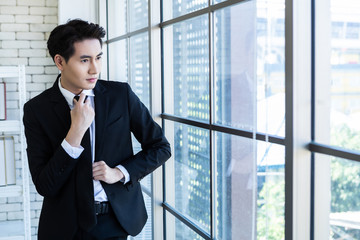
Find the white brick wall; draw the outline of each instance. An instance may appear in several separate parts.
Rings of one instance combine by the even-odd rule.
[[[13,32],[0,32],[0,40],[15,40],[15,33]]]
[[[27,98],[32,98],[52,85],[57,75],[58,71],[48,53],[46,47],[46,42],[50,32],[58,23],[58,0],[0,0],[0,66],[5,66],[22,64],[26,65]],[[8,221],[23,219],[22,204],[22,197],[0,198],[0,221]],[[18,118],[19,110],[18,97],[15,92],[18,90],[18,84],[12,79],[0,79],[7,83],[7,95],[8,119],[14,119]],[[32,183],[30,188],[31,202],[31,225],[32,239],[36,239],[38,222],[43,198],[36,191]],[[17,176],[18,183],[21,183],[21,177],[20,146],[19,137],[15,135],[15,139]]]
[[[17,5],[18,5],[21,6],[19,5],[34,6],[45,6],[45,0],[17,0]]]
[[[0,22],[3,23],[11,23],[15,22],[15,18],[14,15],[0,15]]]
[[[16,5],[16,0],[1,0],[1,5],[5,5],[3,6],[10,5],[14,5],[12,6]]]
[[[19,32],[29,32],[29,25],[27,24],[10,23],[9,23],[2,23],[1,26],[1,31],[4,32],[12,32],[10,31]]]
[[[16,15],[15,18],[16,23],[35,23],[42,24],[44,21],[44,16],[40,16],[39,14],[39,16],[23,15]]]
[[[0,14],[11,14],[15,15],[22,14],[28,14],[29,12],[29,7],[23,6],[0,6]],[[2,4],[2,0],[0,3],[1,4]]]

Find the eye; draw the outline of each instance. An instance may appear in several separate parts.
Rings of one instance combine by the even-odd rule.
[[[88,62],[90,60],[86,59],[82,59],[81,62],[84,63]]]
[[[95,59],[100,60],[102,59],[102,56],[99,56]]]

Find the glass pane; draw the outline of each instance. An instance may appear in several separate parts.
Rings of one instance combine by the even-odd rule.
[[[107,55],[107,51],[108,45],[104,43],[103,42],[102,53],[103,51],[102,60],[102,67],[99,78],[102,79],[109,79],[108,74],[108,66]]]
[[[257,141],[257,228],[257,239],[277,239],[281,240],[285,239],[285,169],[284,171],[285,163],[285,147],[281,145]]]
[[[360,163],[338,158],[332,158],[331,163],[331,207],[330,220],[330,233],[331,239],[360,239],[360,220],[359,216],[360,210],[360,203],[359,199],[360,193]]]
[[[229,1],[227,0],[213,0],[213,4],[216,4],[222,2]]]
[[[210,233],[210,162],[209,158],[210,152],[209,144],[210,146],[209,131],[195,127],[180,124],[169,121],[165,121],[165,132],[168,140],[173,147],[172,152],[172,158],[166,162],[166,182],[166,201],[180,212],[185,215],[206,231]],[[184,238],[188,240],[193,238]]]
[[[148,1],[146,0],[131,0],[129,1],[130,13],[130,31],[132,31],[140,29],[148,26]]]
[[[203,240],[203,238],[196,233],[182,222],[176,218],[170,213],[166,212],[166,239],[177,240]]]
[[[209,71],[208,16],[203,14],[202,16],[173,25],[164,29],[164,61],[165,87],[166,91],[165,100],[165,112],[183,117],[199,120],[209,121]]]
[[[204,8],[208,6],[208,0],[165,0],[167,1],[163,1],[163,5],[162,12],[163,10],[164,21],[181,16],[194,11]]]
[[[140,34],[130,38],[130,81],[132,89],[144,104],[149,108],[150,106],[150,100],[149,65],[149,52],[148,32]]]
[[[145,176],[141,181],[142,186],[146,188],[146,190],[148,190],[151,194],[152,188],[151,189],[152,181],[151,175],[153,174],[148,174],[150,175]]]
[[[360,20],[360,5],[358,1],[349,1],[331,0],[330,8],[331,20],[331,25],[330,29],[331,39],[330,60],[326,63],[330,65],[330,74],[327,81],[332,84],[326,89],[321,89],[330,92],[331,98],[331,103],[326,98],[326,102],[329,102],[326,113],[330,122],[330,133],[331,137],[330,143],[334,145],[356,150],[360,150],[360,140],[358,140],[360,135],[360,79]]]
[[[222,133],[215,133],[215,154],[217,171],[216,186],[216,235],[217,239],[231,240],[242,239],[253,239],[254,234],[259,239],[284,239],[284,200],[285,202],[284,193],[284,147],[279,145],[262,142]]]
[[[109,39],[125,34],[127,31],[127,1],[125,0],[108,0],[108,10],[107,8],[108,14],[108,35]]]
[[[257,7],[256,20],[256,38],[257,44],[256,48],[257,60],[256,66],[257,84],[257,131],[267,133],[273,135],[285,136],[285,20],[285,0],[256,0]]]
[[[321,183],[321,188],[322,194],[317,195],[320,200],[316,199],[322,207],[315,207],[316,213],[321,219],[323,221],[321,229],[328,229],[327,236],[324,233],[323,237],[327,237],[327,239],[360,239],[360,220],[359,216],[360,212],[360,203],[359,199],[360,193],[360,163],[358,162],[319,154],[315,154],[316,161],[321,163],[320,171],[316,172],[317,178]]]
[[[111,43],[108,45],[109,51],[109,80],[116,81],[127,82],[128,80],[128,52],[127,39]]]
[[[251,1],[223,9],[215,12],[214,19],[214,27],[215,81],[214,85],[215,101],[215,123],[232,127],[250,130],[256,129],[256,75],[255,68],[256,66],[255,39],[256,7],[255,2]]]
[[[145,186],[147,190],[151,192],[152,188],[151,187],[152,181],[151,174],[150,174],[146,176],[141,180],[141,184],[144,188]],[[141,144],[137,141],[133,134],[131,134],[132,140],[133,149],[133,153],[136,154],[142,150],[141,148]]]

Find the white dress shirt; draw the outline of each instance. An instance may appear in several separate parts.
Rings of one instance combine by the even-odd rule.
[[[94,192],[94,197],[95,201],[108,201],[107,196],[99,180],[93,180]],[[73,158],[75,159],[80,156],[84,149],[82,146],[78,147],[73,147],[64,139],[61,145],[66,152]],[[65,98],[71,110],[74,106],[73,101],[75,95],[61,86],[60,78],[58,83],[60,91]],[[90,127],[90,138],[92,158],[93,163],[95,159],[95,118]],[[90,98],[91,106],[95,109],[94,98],[95,96],[93,90],[83,90],[83,94],[84,93]],[[130,179],[129,173],[121,164],[116,167],[121,170],[124,175],[125,179],[121,180],[126,184]]]

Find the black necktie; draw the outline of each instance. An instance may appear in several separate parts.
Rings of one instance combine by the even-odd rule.
[[[76,99],[76,101],[79,101],[80,96],[76,95],[75,97],[74,95],[74,99]],[[85,102],[86,101],[88,96],[86,94],[84,101]]]
[[[82,140],[81,145],[84,149],[78,160],[76,171],[76,189],[78,213],[79,224],[82,229],[88,231],[95,226],[96,222],[94,199],[93,179],[92,172],[92,158],[91,154],[90,133],[89,128],[85,134]]]

